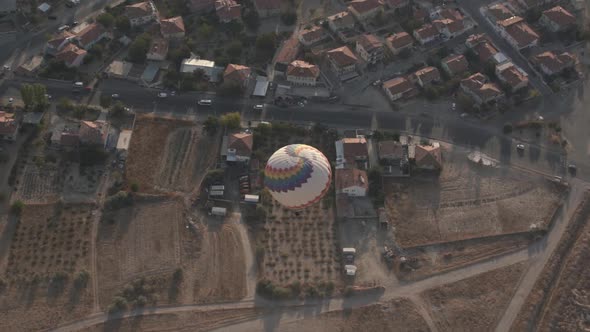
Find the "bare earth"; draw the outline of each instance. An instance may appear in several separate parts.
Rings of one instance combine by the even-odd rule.
[[[440,331],[489,331],[493,330],[512,297],[520,279],[527,266],[527,262],[522,262],[475,276],[468,279],[445,285],[426,291],[421,294],[428,306],[437,328]]]

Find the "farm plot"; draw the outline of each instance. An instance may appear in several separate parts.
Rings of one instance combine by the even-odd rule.
[[[428,304],[435,324],[439,331],[489,331],[493,330],[510,301],[515,291],[521,276],[528,266],[525,261],[502,268],[480,274],[470,278],[445,285],[425,291],[421,295]]]
[[[316,204],[296,213],[280,206],[277,202],[273,201],[270,208],[271,212],[267,218],[259,243],[264,247],[264,254],[259,275],[262,279],[266,279],[277,285],[285,286],[295,282],[303,284],[325,282],[339,283],[341,279],[341,264],[339,259],[333,209],[321,208],[326,203]]]
[[[180,263],[180,241],[179,228],[183,215],[181,202],[161,199],[154,199],[145,201],[139,201],[130,207],[106,212],[99,228],[97,250],[100,292],[100,300],[101,306],[110,303],[116,293],[126,284],[145,277],[152,277],[170,276]],[[167,299],[163,295],[162,300]]]
[[[39,167],[33,164],[26,164],[23,171],[20,182],[17,187],[16,198],[26,203],[49,203],[56,202],[60,196],[62,185],[57,168],[48,166]]]
[[[528,231],[534,228],[545,229],[560,204],[564,188],[544,179],[536,178],[529,174],[505,169],[485,169],[468,163],[465,155],[455,155],[446,153],[445,167],[439,176],[429,175],[418,175],[410,179],[397,182],[389,180],[385,184],[387,214],[396,230],[395,237],[401,247],[408,247],[496,235]]]

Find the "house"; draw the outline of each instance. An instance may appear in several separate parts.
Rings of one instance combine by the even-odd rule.
[[[353,17],[351,13],[347,11],[344,11],[327,17],[328,27],[334,32],[344,29],[350,29],[354,28],[355,22]]]
[[[191,53],[191,57],[183,60],[181,66],[181,73],[192,73],[196,70],[202,70],[206,76],[210,78],[214,75],[215,65],[213,61],[201,59],[197,56]]]
[[[496,24],[496,22],[506,20],[516,15],[503,3],[495,3],[495,4],[488,6],[485,12],[487,18],[492,24]]]
[[[81,121],[80,124],[79,135],[80,143],[88,145],[95,145],[104,147],[106,144],[108,136],[108,124],[104,121],[99,120],[95,121]]]
[[[415,87],[413,83],[402,77],[398,77],[384,82],[382,87],[384,91],[388,97],[391,101],[395,101],[401,98],[409,98],[419,94]]]
[[[476,35],[470,35],[467,39],[465,43],[468,48],[472,50],[478,56],[480,63],[485,63],[491,60],[494,61],[498,58],[497,55],[501,54],[495,46],[491,42],[485,34],[478,34]]]
[[[133,67],[133,64],[129,62],[117,60],[114,60],[107,68],[106,71],[105,71],[109,78],[127,79],[130,72]]]
[[[363,22],[374,18],[378,13],[382,11],[382,2],[379,0],[354,0],[349,3],[348,10],[359,22],[363,23]]]
[[[366,171],[355,168],[351,168],[349,169],[336,169],[335,174],[335,180],[336,194],[344,194],[350,197],[365,197],[367,193],[368,189],[368,180]]]
[[[75,35],[65,30],[45,43],[44,53],[50,55],[54,55],[61,51],[65,46],[69,44],[71,40],[75,37]]]
[[[416,40],[422,45],[424,45],[435,40],[436,40],[439,35],[437,28],[430,24],[426,24],[420,28],[413,31],[413,35]]]
[[[331,50],[327,52],[327,58],[334,73],[339,76],[344,76],[348,74],[356,72],[356,67],[358,60],[348,46],[343,46],[338,48]]]
[[[390,140],[384,141],[380,141],[378,145],[378,149],[380,164],[384,166],[390,166],[383,168],[392,176],[395,172],[399,175],[409,175],[409,147],[406,141],[401,140],[402,136],[399,141]]]
[[[39,55],[35,55],[29,60],[19,66],[16,70],[16,74],[23,76],[27,76],[31,77],[35,76],[42,64],[44,59],[43,56]]]
[[[484,103],[488,103],[500,99],[504,95],[501,90],[496,84],[492,83],[488,83],[486,77],[480,73],[476,73],[467,78],[462,80],[460,84],[462,91],[468,95],[479,105]]]
[[[538,45],[539,36],[519,15],[511,18],[498,22],[499,32],[512,46],[518,50],[520,50]]]
[[[125,6],[124,14],[129,20],[132,27],[140,26],[153,21],[157,20],[158,16],[157,10],[152,1],[147,1]]]
[[[225,23],[230,22],[234,20],[239,20],[241,17],[241,5],[234,0],[215,0],[215,10],[220,22]]]
[[[228,135],[227,146],[227,154],[226,161],[249,162],[252,152],[253,142],[253,133],[236,133]]]
[[[109,35],[105,28],[101,24],[94,23],[87,26],[76,35],[75,39],[78,45],[82,48],[88,50],[94,45],[103,39],[108,37]]]
[[[292,36],[292,37],[285,41],[282,46],[275,58],[275,70],[281,73],[285,73],[287,70],[290,63],[296,59],[300,51],[301,47],[299,40],[296,36]]]
[[[368,159],[368,155],[367,142],[365,137],[358,137],[354,138],[342,138],[343,155],[345,162],[349,163],[358,162],[366,162]]]
[[[445,38],[450,39],[455,37],[463,33],[466,29],[463,19],[459,20],[455,20],[446,18],[441,18],[443,19],[434,20],[432,23],[439,33],[445,37]]]
[[[132,135],[132,130],[121,130],[117,141],[116,150],[119,158],[122,159],[126,159]]]
[[[258,14],[261,18],[279,15],[281,12],[281,0],[254,0],[254,6]]]
[[[8,113],[4,111],[0,111],[0,139],[11,141],[15,141],[17,136],[20,125],[16,118],[14,113]]]
[[[385,43],[388,48],[392,53],[393,55],[397,55],[404,50],[409,49],[413,46],[414,41],[412,37],[406,32],[400,32],[390,36],[386,38]]]
[[[429,66],[420,69],[415,72],[412,76],[415,80],[418,85],[423,88],[429,87],[432,83],[436,83],[441,81],[440,72],[436,67]]]
[[[300,60],[294,60],[289,66],[286,73],[287,81],[297,85],[315,86],[320,73],[320,69],[316,65],[310,64],[304,61]]]
[[[314,26],[310,28],[302,30],[299,34],[298,38],[301,44],[305,46],[310,46],[325,39],[329,37],[328,33],[327,33],[323,27],[319,26]]]
[[[43,3],[36,8],[43,14],[48,14],[51,10],[52,6],[45,2]]]
[[[539,68],[545,75],[550,76],[558,75],[568,68],[573,68],[576,62],[575,56],[568,52],[564,52],[560,54],[557,54],[551,51],[547,51],[536,55],[530,58],[531,62]]]
[[[185,34],[185,28],[183,20],[181,16],[174,17],[160,20],[160,28],[162,36],[167,39],[180,39],[184,38]]]
[[[232,82],[239,85],[244,87],[248,85],[248,82],[251,77],[251,69],[246,66],[235,64],[228,64],[223,74],[223,78],[224,82]]]
[[[87,54],[86,50],[80,48],[73,44],[68,44],[59,52],[55,55],[55,59],[59,61],[63,61],[68,68],[79,67],[82,63],[84,59]]]
[[[560,6],[556,6],[552,8],[544,11],[541,16],[540,22],[552,32],[557,32],[566,30],[576,24],[576,17],[572,14]]]
[[[524,71],[517,67],[511,62],[507,62],[500,65],[496,66],[495,73],[498,79],[505,85],[506,85],[511,92],[515,92],[519,90],[527,87],[529,82],[527,74]]]
[[[385,0],[384,2],[387,8],[394,11],[408,6],[410,2],[409,0]]]
[[[440,144],[438,142],[434,142],[430,145],[416,145],[415,148],[414,158],[415,164],[418,169],[429,170],[441,170],[443,165],[442,164],[442,156]]]
[[[458,75],[467,71],[469,67],[469,65],[464,55],[451,55],[446,57],[441,60],[441,66],[444,71],[451,77]]]
[[[370,64],[375,64],[383,59],[383,44],[375,35],[371,34],[363,34],[357,39],[356,44],[356,51],[360,56],[365,61]]]
[[[150,47],[146,56],[147,60],[157,61],[161,61],[165,60],[167,55],[169,46],[167,40],[162,38],[153,38]]]

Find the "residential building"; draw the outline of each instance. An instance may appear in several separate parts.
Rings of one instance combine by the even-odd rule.
[[[359,162],[366,162],[368,159],[368,155],[367,142],[365,137],[357,137],[355,138],[344,138],[340,141],[342,141],[343,150],[343,154],[345,162],[350,163]]]
[[[398,163],[404,159],[408,157],[407,150],[407,145],[405,146],[401,142],[392,140],[388,140],[384,141],[379,141],[378,146],[379,160],[387,164],[393,164]]]
[[[551,76],[557,75],[561,73],[566,69],[573,68],[576,62],[575,56],[568,52],[564,52],[560,54],[551,51],[547,51],[536,55],[530,58],[531,62],[539,68],[544,75]]]
[[[114,60],[107,68],[106,71],[105,71],[109,78],[127,79],[130,72],[133,67],[133,63],[128,62],[124,61]]]
[[[429,170],[441,170],[443,166],[442,161],[442,154],[440,145],[438,142],[434,142],[429,145],[415,145],[415,152],[414,156],[415,164],[418,169]]]
[[[87,26],[76,35],[75,39],[78,45],[86,50],[88,50],[94,45],[99,42],[103,39],[110,37],[107,31],[101,24],[93,23]]]
[[[503,3],[495,3],[495,4],[488,6],[485,12],[487,18],[492,24],[496,24],[496,22],[506,20],[516,15]]]
[[[281,0],[254,0],[254,6],[258,13],[261,18],[279,15],[281,12]]]
[[[292,37],[285,41],[282,46],[275,58],[275,70],[281,73],[285,73],[287,70],[289,65],[292,61],[296,60],[299,53],[301,49],[301,45],[298,38],[296,36],[292,36]]]
[[[335,178],[336,194],[344,194],[350,197],[365,197],[367,193],[368,189],[368,180],[366,171],[355,168],[351,168],[347,169],[335,169]]]
[[[359,54],[361,58],[369,64],[375,64],[383,59],[383,44],[375,35],[369,34],[364,34],[359,37],[356,42],[356,52]]]
[[[69,68],[78,67],[82,64],[83,60],[87,54],[86,50],[80,48],[73,44],[69,44],[64,47],[61,51],[56,54],[55,59],[59,61],[64,61],[65,65]]]
[[[239,85],[244,87],[247,86],[249,81],[251,77],[251,71],[250,67],[245,66],[236,64],[228,64],[223,74],[223,78],[224,82],[232,82]]]
[[[560,6],[556,6],[552,8],[544,11],[541,15],[540,22],[552,32],[557,32],[566,30],[570,28],[576,24],[576,17],[572,14]]]
[[[64,30],[50,40],[46,42],[44,50],[45,54],[52,55],[56,55],[60,51],[67,45],[68,45],[75,36],[75,35],[69,32]]]
[[[184,38],[185,34],[185,28],[183,20],[181,16],[174,17],[160,20],[160,27],[161,33],[164,38],[171,39],[180,39]]]
[[[253,133],[235,133],[228,135],[227,143],[227,154],[226,160],[232,162],[249,162],[252,152],[253,144]]]
[[[451,77],[461,74],[467,71],[469,67],[469,65],[464,55],[451,55],[446,57],[441,60],[441,66],[444,71]]]
[[[392,53],[393,55],[397,55],[405,49],[409,49],[413,46],[414,40],[407,32],[400,32],[386,38],[385,43],[388,48]]]
[[[501,54],[488,38],[485,34],[479,34],[477,35],[472,35],[468,37],[465,44],[468,48],[472,49],[479,59],[480,63],[485,63],[491,60],[497,63],[496,60],[501,58],[496,55]]]
[[[497,100],[503,97],[504,95],[500,88],[494,83],[489,83],[484,75],[480,73],[476,73],[467,78],[462,80],[460,84],[462,91],[468,95],[479,105],[485,103],[489,103]]]
[[[132,135],[132,130],[121,130],[117,141],[116,150],[119,158],[124,160],[127,156],[130,143]]]
[[[167,55],[169,46],[167,40],[162,38],[153,38],[150,47],[146,56],[147,60],[157,61],[161,61],[165,60]]]
[[[443,19],[434,20],[432,23],[439,33],[443,35],[445,38],[450,39],[455,37],[465,32],[466,28],[463,20],[456,20],[445,18],[441,18]]]
[[[83,144],[92,145],[96,145],[104,147],[106,144],[108,136],[108,124],[104,121],[98,120],[96,121],[81,121],[80,125],[79,134],[80,142]]]
[[[299,34],[298,38],[301,44],[305,46],[310,46],[314,44],[323,40],[327,39],[329,36],[323,27],[319,26],[314,26],[310,28],[302,30]]]
[[[32,77],[35,76],[42,64],[44,59],[42,55],[36,55],[24,63],[19,66],[16,70],[17,75],[26,76]]]
[[[125,6],[124,15],[129,18],[130,23],[132,27],[140,26],[153,21],[157,20],[158,16],[157,10],[152,1],[147,1]]]
[[[401,98],[409,98],[419,94],[415,87],[413,83],[403,77],[398,77],[384,82],[382,87],[384,91],[388,97],[391,101],[395,101]]]
[[[498,22],[499,32],[512,46],[518,50],[520,50],[538,45],[539,35],[520,17],[516,16],[511,18]]]
[[[191,53],[191,57],[183,60],[181,66],[181,73],[192,73],[196,70],[201,70],[210,78],[214,75],[215,63],[212,61],[203,59]]]
[[[441,81],[440,72],[436,67],[428,66],[418,70],[412,75],[416,82],[420,87],[424,88],[428,87],[433,84]]]
[[[438,30],[432,25],[430,24],[426,24],[420,28],[413,31],[413,35],[416,40],[422,45],[424,45],[437,39],[439,35],[439,34]]]
[[[239,20],[241,17],[241,5],[234,0],[215,0],[215,10],[220,22],[226,23],[230,22],[234,20]]]
[[[357,58],[351,50],[347,46],[344,46],[331,50],[327,52],[327,58],[334,73],[339,76],[344,76],[348,74],[356,72],[356,66],[358,62]]]
[[[347,11],[344,11],[327,17],[328,25],[330,29],[334,32],[344,29],[353,29],[355,22],[352,14]]]
[[[294,60],[289,66],[286,73],[287,81],[297,85],[311,86],[315,86],[320,73],[320,69],[315,65],[306,62],[301,60]]]
[[[2,111],[0,111],[0,139],[11,141],[15,141],[17,136],[20,125],[16,118],[14,113],[10,113]]]
[[[384,0],[384,2],[387,8],[391,10],[397,10],[406,7],[410,4],[410,1],[408,0]]]
[[[382,11],[382,2],[379,0],[354,0],[349,2],[348,11],[361,23],[374,18],[377,14]]]
[[[528,86],[529,80],[527,74],[521,69],[516,66],[511,62],[507,62],[496,66],[495,72],[497,77],[511,92],[515,92]]]

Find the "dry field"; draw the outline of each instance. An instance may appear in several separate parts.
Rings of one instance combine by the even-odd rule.
[[[441,286],[425,291],[421,295],[427,304],[436,326],[439,331],[492,331],[503,314],[515,291],[521,276],[528,266],[526,262],[516,264],[488,272],[463,280]]]
[[[326,282],[332,281],[337,284],[341,277],[342,272],[335,235],[335,226],[333,209],[322,209],[323,201],[299,212],[299,217],[292,211],[283,208],[274,200],[259,242],[264,246],[264,255],[258,277],[271,281],[276,285],[286,286],[296,281],[303,283]]]
[[[217,156],[219,141],[218,137],[209,137],[202,132],[201,125],[193,122],[173,119],[159,118],[148,116],[141,116],[137,119],[132,139],[130,145],[126,168],[126,177],[129,183],[138,183],[140,192],[173,191],[191,192],[198,185],[208,166],[212,164]]]
[[[438,178],[431,175],[420,175],[397,182],[389,180],[385,184],[387,212],[396,230],[395,235],[399,245],[403,247],[410,247],[503,234],[529,231],[532,224],[536,224],[540,230],[547,226],[560,203],[564,189],[547,180],[535,178],[528,174],[504,169],[484,169],[468,164],[465,155],[454,157],[448,156],[445,161],[445,167]]]
[[[6,282],[7,287],[4,291],[0,290],[0,319],[3,331],[29,331],[50,328],[67,321],[79,318],[90,313],[92,302],[92,293],[88,282],[76,284],[76,280],[82,271],[90,271],[89,252],[93,205],[75,205],[46,204],[42,205],[26,205],[12,235],[12,239],[2,239],[10,243],[6,261],[2,266],[0,278]]]
[[[279,331],[286,332],[307,331],[342,332],[373,331],[413,331],[417,332],[422,331],[431,331],[417,308],[410,300],[403,298],[393,300],[380,304],[376,304],[345,311],[330,312],[326,314],[322,314],[315,318],[311,319],[302,319],[295,322],[280,325]]]
[[[59,200],[63,184],[61,183],[58,170],[56,167],[48,166],[39,167],[33,164],[26,164],[19,181],[17,184],[17,191],[14,196],[16,200],[20,200],[24,202],[33,204],[38,203],[53,203]]]
[[[578,207],[556,249],[547,263],[527,298],[511,328],[511,331],[590,331],[590,321],[588,317],[590,313],[590,269],[587,264],[590,259],[590,193],[587,192],[583,201]]]

